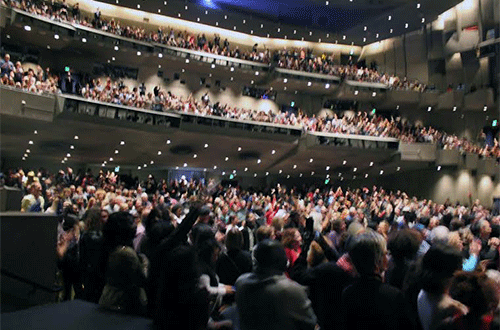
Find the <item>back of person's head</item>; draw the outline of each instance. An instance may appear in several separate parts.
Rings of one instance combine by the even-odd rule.
[[[298,231],[296,228],[288,228],[283,231],[282,239],[282,243],[284,247],[291,248],[293,248],[295,241],[296,241],[295,236]]]
[[[443,245],[448,243],[448,238],[449,232],[450,232],[448,228],[444,226],[437,226],[431,230],[430,237],[431,244],[443,244]]]
[[[256,234],[256,238],[257,242],[260,242],[266,239],[273,239],[274,233],[274,228],[266,225],[267,226],[262,226],[257,229]]]
[[[215,253],[216,253],[220,251],[220,246],[218,242],[213,238],[208,238],[197,245],[196,247],[199,259],[199,260],[207,265],[211,266],[215,266],[215,260],[216,262]]]
[[[419,248],[422,240],[422,236],[415,230],[409,229],[402,229],[390,233],[388,238],[387,247],[390,252],[395,262],[401,262],[405,260],[409,260],[414,259],[416,255]]]
[[[280,242],[273,240],[266,239],[258,243],[254,251],[254,256],[256,263],[256,273],[273,273],[282,274],[286,270],[287,264],[287,259],[285,251],[283,246]]]
[[[67,213],[63,215],[62,222],[62,227],[64,231],[68,231],[74,228],[79,222],[78,217],[75,215],[71,213]]]
[[[307,262],[310,267],[314,267],[324,262],[326,259],[324,252],[320,245],[315,241],[313,241],[310,246],[307,257]]]
[[[151,244],[153,248],[160,244],[160,243],[163,239],[167,237],[173,232],[175,228],[171,223],[167,222],[158,222],[153,225],[148,234]]]
[[[478,319],[483,315],[493,311],[497,309],[499,301],[500,289],[497,284],[484,273],[478,272],[469,272],[461,271],[456,273],[451,281],[449,292],[450,296],[456,300],[458,300],[469,308],[469,315],[474,318]]]
[[[225,242],[226,248],[229,250],[239,250],[242,248],[243,244],[243,236],[241,232],[238,228],[231,228],[226,235]]]
[[[84,220],[85,225],[85,229],[88,231],[101,231],[102,229],[101,212],[100,208],[96,207],[92,207],[87,211],[86,216]]]
[[[136,232],[136,228],[133,216],[126,212],[116,212],[109,215],[108,219],[103,228],[103,235],[105,244],[108,246],[114,247],[119,245],[132,246],[132,241],[135,236]]]
[[[110,254],[109,259],[106,277],[107,277],[107,283],[115,287],[122,289],[131,286],[138,285],[140,280],[141,264],[137,253],[130,247],[123,246],[118,248]]]
[[[385,261],[387,252],[386,242],[382,235],[370,230],[352,237],[352,239],[350,243],[349,256],[356,270],[360,276],[367,276],[379,274],[385,270],[386,265]]]
[[[438,294],[442,294],[449,284],[449,282],[455,271],[460,270],[462,266],[462,257],[459,250],[448,245],[440,244],[436,244],[431,247],[422,258],[421,269],[421,274],[422,288],[431,293]]]

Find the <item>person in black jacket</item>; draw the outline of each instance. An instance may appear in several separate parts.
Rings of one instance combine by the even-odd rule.
[[[342,329],[414,329],[415,327],[410,317],[408,304],[400,290],[388,284],[383,283],[383,276],[388,264],[386,241],[379,233],[368,231],[352,238],[351,247],[349,251],[349,256],[359,276],[357,280],[342,293],[341,303]]]
[[[243,274],[252,271],[252,261],[251,254],[247,251],[242,250],[243,236],[238,228],[232,228],[226,235],[225,243],[227,250],[227,252],[221,254],[217,262],[216,269],[217,274],[221,283],[229,285],[234,285],[238,277]]]

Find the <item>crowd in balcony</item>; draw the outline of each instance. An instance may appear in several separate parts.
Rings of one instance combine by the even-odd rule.
[[[192,94],[185,98],[177,96],[169,91],[164,91],[157,85],[152,92],[147,92],[145,86],[141,85],[134,87],[126,86],[120,81],[112,80],[109,76],[104,80],[86,77],[75,79],[70,71],[60,76],[52,73],[50,68],[43,69],[40,65],[24,70],[20,61],[12,62],[8,53],[4,57],[0,62],[0,84],[12,86],[27,91],[37,93],[51,93],[60,92],[79,95],[87,99],[91,100],[135,107],[144,109],[162,111],[171,111],[201,115],[207,115],[240,120],[245,120],[293,126],[307,131],[397,138],[404,142],[417,143],[437,143],[440,148],[458,150],[462,153],[473,153],[485,158],[490,157],[500,159],[500,149],[496,138],[490,143],[478,144],[464,138],[429,127],[417,126],[397,118],[388,118],[363,112],[358,112],[350,116],[340,116],[336,114],[325,116],[308,115],[299,110],[296,114],[292,112],[278,112],[240,108],[217,102],[211,102],[208,94],[203,95],[200,100],[195,99]]]
[[[41,3],[23,0],[1,0],[7,5],[54,20],[79,24],[97,29],[124,37],[149,42],[154,42],[176,47],[206,52],[214,54],[275,65],[282,68],[307,72],[333,75],[350,80],[385,84],[392,89],[417,91],[422,92],[426,90],[426,85],[416,80],[402,79],[393,75],[383,74],[377,71],[375,62],[369,67],[362,63],[354,63],[351,56],[348,64],[339,66],[339,59],[324,53],[319,56],[313,54],[311,49],[300,48],[294,49],[284,49],[272,52],[266,47],[259,49],[257,43],[250,49],[244,50],[237,47],[231,47],[227,39],[222,40],[220,35],[216,34],[211,39],[202,33],[196,35],[187,31],[177,31],[171,28],[159,26],[156,31],[148,31],[141,27],[135,27],[122,24],[115,18],[108,19],[103,17],[98,7],[92,18],[81,13],[78,2],[70,8],[66,1],[49,3],[45,2]]]
[[[491,209],[470,198],[467,204],[447,202],[443,204],[410,196],[402,191],[387,191],[380,187],[353,189],[328,186],[287,187],[279,184],[262,190],[245,190],[237,186],[224,186],[212,180],[205,183],[183,177],[169,182],[149,176],[145,181],[103,170],[96,175],[89,170],[76,173],[69,167],[53,175],[45,170],[11,170],[1,176],[3,184],[26,191],[20,206],[21,211],[62,215],[58,233],[57,255],[65,289],[61,299],[68,300],[73,297],[97,303],[109,310],[152,317],[160,328],[207,329],[258,329],[270,327],[277,329],[311,329],[366,329],[367,324],[376,329],[496,329],[499,325],[500,272],[499,255],[500,216],[498,206]]]

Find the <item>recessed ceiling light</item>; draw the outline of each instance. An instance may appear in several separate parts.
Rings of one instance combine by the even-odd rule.
[[[309,162],[312,163],[313,162],[313,158],[310,158]]]
[[[330,88],[330,84],[328,83],[326,83],[325,86],[326,89],[329,89]]]
[[[216,22],[216,26],[220,25],[218,24],[220,23]]]
[[[370,167],[374,165],[373,161],[372,163],[371,161],[369,165]]]
[[[24,157],[22,157],[22,160],[25,161],[27,159]]]
[[[359,91],[357,90],[355,90],[354,93],[354,95],[358,95]]]
[[[160,155],[163,153],[160,151],[159,150],[157,154]]]
[[[296,169],[297,167],[297,165],[295,163],[293,166],[293,169]]]
[[[261,163],[261,159],[258,159],[257,162],[259,165]]]
[[[287,175],[287,179],[291,178],[290,177],[290,175]]]
[[[357,167],[354,167],[353,170],[353,172],[356,172],[357,171]]]
[[[24,28],[26,31],[31,31],[31,26],[27,25],[25,25]]]
[[[213,169],[216,170],[217,168],[217,166],[214,166]]]
[[[242,147],[239,147],[237,148],[238,152],[242,150]]]
[[[405,23],[405,28],[408,28],[409,26],[409,24],[407,23]]]
[[[373,92],[372,95],[372,97],[376,97],[377,93],[375,92]]]
[[[344,40],[346,40],[346,36],[344,34],[342,38]]]
[[[312,36],[312,31],[311,32],[310,30],[309,35]]]
[[[363,30],[366,31],[367,31],[367,26],[364,26]]]
[[[328,6],[329,5],[329,1],[327,1],[324,3]]]
[[[418,10],[421,6],[420,2],[419,4],[418,2],[416,6],[417,8]]]
[[[71,145],[70,148],[72,150],[74,150],[75,149],[74,145]]]
[[[244,18],[243,23],[244,24],[246,24],[246,20]]]
[[[280,28],[279,29],[278,27],[277,32],[280,32]]]
[[[259,75],[259,71],[255,71],[255,75],[258,76]]]
[[[211,64],[211,68],[214,69],[215,68],[215,64]]]
[[[286,85],[284,88],[284,91],[288,90],[287,89]]]
[[[304,175],[301,173],[300,172],[299,177],[302,177]]]
[[[380,170],[380,175],[383,175],[384,171],[382,170]]]
[[[115,45],[114,48],[115,51],[118,51],[119,49],[119,47]]]
[[[85,42],[86,44],[87,40],[86,38],[82,38],[81,40],[84,44]]]
[[[140,170],[141,170],[141,166],[138,166],[137,169]],[[104,165],[104,164],[103,163],[103,165]]]
[[[280,168],[279,173],[280,174],[283,172]]]
[[[120,145],[125,145],[125,141],[122,140],[120,143]]]
[[[210,145],[206,144],[205,143],[204,148],[208,148],[208,146]]]
[[[486,112],[488,108],[487,106],[484,106],[483,111]]]
[[[261,24],[260,27],[263,28],[264,26],[265,25]]]
[[[425,23],[425,18],[422,18],[421,21],[421,23]]]
[[[109,161],[112,162],[113,160],[112,156],[111,158],[110,156]]]
[[[366,42],[366,37],[364,37],[363,40],[363,42]]]
[[[170,144],[171,142],[171,140],[168,140],[167,139],[166,144]]]
[[[437,169],[437,171],[440,171],[441,170],[441,166],[438,166]]]
[[[185,163],[184,162],[183,167],[187,167],[187,163]]]
[[[246,166],[244,170],[245,172],[249,170],[248,169]]]
[[[28,153],[27,155],[26,153],[22,156],[27,157],[28,157]]]
[[[178,17],[180,18],[181,17],[181,13],[178,13]]]
[[[208,15],[208,11],[206,9],[205,14]]]
[[[376,36],[376,38],[379,38],[379,33],[377,33]]]
[[[79,138],[76,134],[74,137],[75,140],[78,140]]]
[[[188,6],[186,4],[185,9],[186,10],[188,10]]]
[[[58,34],[55,34],[54,37],[54,39],[58,40],[60,38]]]
[[[33,145],[33,141],[31,139],[28,143],[28,144]]]
[[[234,71],[234,67],[232,66],[231,65],[230,71],[233,72]]]
[[[234,79],[234,77],[231,77],[230,80],[233,81]]]
[[[343,162],[343,165],[346,165],[347,161],[345,159]]]
[[[197,154],[195,154],[194,153],[193,158],[197,158]]]
[[[161,13],[161,9],[158,9],[158,13]]]
[[[253,34],[254,32],[255,31],[251,30],[250,33]]]
[[[236,30],[237,29],[236,26],[233,26],[233,30]]]
[[[257,173],[254,173],[254,177],[257,177]]]
[[[26,153],[30,153],[30,149],[26,149]]]
[[[154,163],[153,159],[152,161],[151,159],[150,164],[153,165]]]
[[[309,81],[307,84],[307,86],[311,86],[312,84],[313,83]]]
[[[159,53],[158,56],[159,58],[163,58],[163,54],[161,53]]]
[[[272,155],[273,153],[273,155],[277,152],[273,149],[271,152]]]
[[[139,51],[137,51],[137,56],[141,56],[142,53]]]
[[[429,113],[432,109],[432,108],[430,105],[427,110]]]
[[[368,174],[365,174],[365,178],[368,178]]]
[[[311,173],[312,177],[315,173],[313,170]]]
[[[457,107],[455,105],[453,108],[454,113],[457,109]]]
[[[137,4],[137,8],[140,9],[140,4]]]
[[[119,152],[119,150],[115,150],[115,154],[118,154]]]
[[[389,21],[392,20],[392,16],[389,15],[388,18]]]
[[[393,33],[393,29],[391,27],[390,31],[391,35]]]
[[[198,16],[197,21],[198,22],[200,22],[200,18]]]
[[[294,36],[296,34],[296,30],[294,30],[293,32]]]
[[[228,161],[229,159],[229,157],[225,157],[225,161]]]
[[[38,131],[36,130],[34,130],[34,134],[38,134]]]
[[[143,167],[146,168],[147,166],[147,164],[143,164]]]
[[[269,174],[269,172],[266,172],[265,175],[268,176]]]

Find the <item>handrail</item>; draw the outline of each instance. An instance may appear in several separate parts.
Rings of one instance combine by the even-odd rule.
[[[12,278],[19,281],[33,286],[34,290],[39,289],[51,293],[55,293],[59,292],[63,290],[63,287],[61,286],[48,287],[48,286],[41,284],[35,282],[5,269],[1,268],[0,271],[2,275]]]
[[[280,68],[276,68],[275,71],[279,73],[293,75],[301,75],[301,76],[313,78],[318,79],[322,79],[340,82],[340,77],[339,77],[335,75],[323,74],[306,72],[302,71],[288,69]]]
[[[380,137],[367,135],[349,134],[334,133],[324,132],[308,132],[308,134],[321,137],[341,138],[345,139],[358,140],[370,141],[379,142],[395,142],[399,143],[401,141],[397,138],[387,137]]]
[[[170,112],[164,112],[156,111],[135,107],[128,106],[112,103],[103,102],[84,98],[82,97],[69,94],[59,94],[58,96],[63,98],[70,99],[82,102],[91,103],[100,105],[108,107],[112,107],[120,109],[136,111],[137,112],[142,112],[146,114],[154,115],[158,115],[167,117],[178,118],[182,117],[178,114]]]

